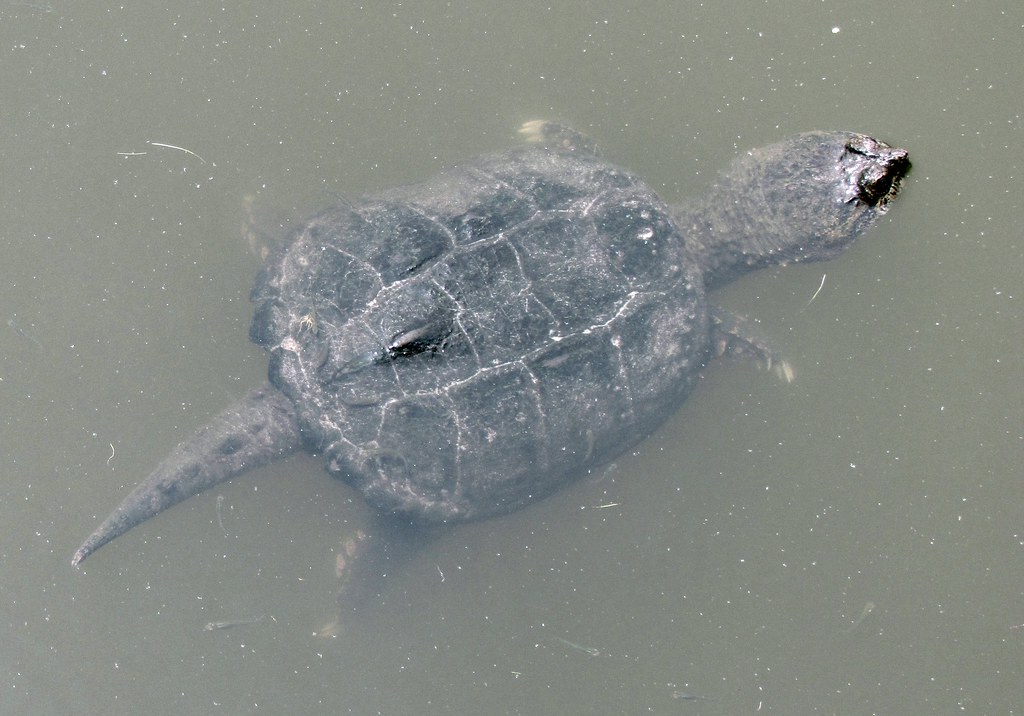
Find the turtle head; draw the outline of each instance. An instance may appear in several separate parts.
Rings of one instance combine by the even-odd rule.
[[[707,195],[680,218],[691,223],[682,225],[694,239],[695,259],[704,267],[707,282],[712,288],[757,268],[791,263],[821,261],[835,257],[875,223],[895,199],[910,168],[909,153],[862,134],[847,132],[810,132],[750,152],[733,163]]]
[[[798,202],[814,209],[814,214],[807,217],[807,229],[794,247],[797,251],[792,260],[815,261],[832,258],[871,226],[886,211],[899,192],[910,167],[909,153],[862,134],[835,132],[822,134],[805,134],[795,138],[793,150],[799,154],[806,151],[806,165],[797,164],[792,178]]]
[[[895,198],[910,167],[909,155],[906,150],[892,147],[865,135],[852,134],[844,141],[840,161],[844,182],[843,193],[840,198],[849,206],[872,208],[879,214],[886,211],[890,202]]]

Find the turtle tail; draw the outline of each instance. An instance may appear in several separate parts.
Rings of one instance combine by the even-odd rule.
[[[300,431],[291,401],[277,389],[267,383],[253,390],[183,442],[141,483],[133,490],[76,552],[71,563],[77,566],[100,547],[148,519],[177,503],[252,468],[258,467],[288,455],[301,447]]]

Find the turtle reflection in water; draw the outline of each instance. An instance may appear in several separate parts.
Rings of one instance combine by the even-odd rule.
[[[834,258],[887,210],[910,166],[907,152],[854,132],[810,132],[750,152],[736,160],[703,197],[671,209],[638,177],[602,159],[587,138],[559,124],[531,121],[522,130],[531,140],[512,150],[471,160],[425,183],[381,192],[313,216],[270,253],[252,291],[255,313],[249,336],[269,353],[269,379],[177,447],[121,504],[76,552],[71,563],[78,565],[101,546],[164,509],[240,473],[302,450],[322,456],[327,472],[359,490],[381,518],[375,532],[420,530],[507,513],[538,499],[629,449],[659,426],[687,397],[708,360],[725,352],[746,353],[770,364],[770,350],[708,304],[707,292],[758,268]]]

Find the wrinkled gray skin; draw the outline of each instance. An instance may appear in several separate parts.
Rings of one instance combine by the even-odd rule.
[[[575,134],[555,125],[532,125],[545,141],[474,159],[423,184],[386,191],[322,213],[304,224],[270,256],[251,293],[256,306],[250,337],[270,354],[269,380],[175,449],[74,554],[75,566],[108,541],[179,501],[243,472],[302,449],[323,456],[328,472],[359,489],[380,513],[414,525],[448,524],[508,512],[550,493],[568,481],[626,451],[664,421],[684,400],[717,345],[705,292],[759,267],[832,259],[883,214],[909,168],[907,153],[856,133],[807,133],[749,153],[735,161],[705,196],[674,212],[639,178],[601,159]]]

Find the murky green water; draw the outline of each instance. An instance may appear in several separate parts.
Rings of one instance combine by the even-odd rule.
[[[1020,714],[1024,655],[1024,491],[1022,487],[1022,223],[1020,60],[1024,46],[1024,5],[1008,2],[771,2],[725,10],[716,2],[447,3],[428,11],[407,3],[264,3],[238,9],[198,3],[159,10],[136,4],[6,2],[0,6],[0,75],[3,91],[0,298],[0,524],[0,713],[315,713]],[[276,465],[179,506],[104,549],[79,573],[68,562],[83,537],[183,436],[264,377],[265,360],[247,340],[248,288],[259,263],[241,237],[243,197],[252,193],[275,220],[286,221],[347,194],[423,178],[448,161],[512,144],[517,125],[535,116],[565,119],[599,139],[609,157],[648,178],[670,200],[698,190],[737,152],[810,128],[860,129],[910,149],[915,168],[901,201],[881,226],[836,263],[767,272],[728,287],[720,301],[759,320],[797,368],[791,386],[742,364],[718,363],[678,414],[632,456],[527,511],[460,529],[399,572],[376,613],[316,637],[334,617],[334,551],[369,515],[357,498],[306,456]],[[232,629],[204,630],[207,622],[248,621]]]

